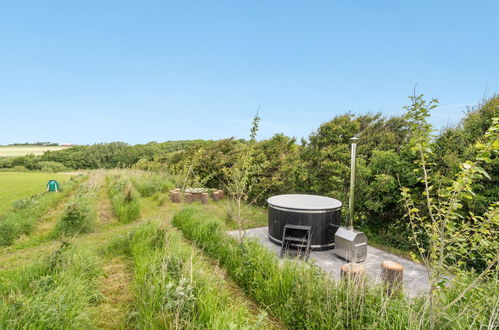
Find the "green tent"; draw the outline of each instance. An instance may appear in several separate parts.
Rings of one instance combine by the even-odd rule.
[[[59,183],[55,180],[49,180],[47,184],[47,191],[54,192],[58,192],[59,190]]]

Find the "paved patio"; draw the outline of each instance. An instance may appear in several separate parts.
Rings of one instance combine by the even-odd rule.
[[[408,260],[376,248],[368,246],[366,260],[362,263],[366,268],[369,280],[377,282],[380,277],[381,263],[386,260],[391,260],[401,264],[404,268],[404,292],[410,297],[415,297],[418,293],[429,290],[429,285],[428,278],[425,267],[421,264]],[[344,259],[340,258],[334,254],[333,250],[327,250],[325,251],[312,251],[310,257],[314,261],[316,265],[335,278],[339,278],[341,265],[348,263]],[[247,230],[246,236],[257,238],[261,243],[278,256],[280,252],[280,246],[273,243],[267,238],[268,227],[260,227]],[[237,235],[237,231],[232,231],[228,233],[232,235]]]

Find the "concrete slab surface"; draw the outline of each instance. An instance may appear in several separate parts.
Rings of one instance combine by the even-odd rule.
[[[367,247],[367,259],[360,264],[365,265],[368,275],[370,281],[378,282],[380,279],[381,263],[386,260],[394,261],[400,264],[404,267],[404,291],[407,296],[414,297],[420,293],[429,290],[429,283],[426,269],[423,265],[400,257],[388,252],[369,246]],[[331,276],[337,279],[340,277],[340,267],[348,262],[343,259],[335,255],[333,249],[324,251],[312,251],[310,257],[313,262]],[[259,242],[277,255],[279,255],[281,247],[271,242],[267,237],[268,227],[260,227],[247,230],[246,236],[258,239]],[[230,231],[229,234],[236,236],[239,231]]]

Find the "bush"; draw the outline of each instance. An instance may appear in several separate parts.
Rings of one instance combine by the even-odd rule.
[[[68,168],[61,163],[53,161],[40,161],[38,162],[38,166],[42,172],[57,172],[66,171],[67,169]]]
[[[20,165],[16,165],[11,168],[11,171],[18,172],[25,172],[30,171],[24,166]]]

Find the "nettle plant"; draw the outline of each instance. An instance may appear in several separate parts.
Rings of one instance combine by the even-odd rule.
[[[430,328],[434,326],[439,315],[455,305],[487,275],[493,279],[492,273],[497,274],[497,267],[499,247],[497,242],[499,223],[499,202],[492,203],[485,214],[479,215],[466,211],[463,207],[463,200],[474,198],[473,183],[484,178],[490,178],[481,165],[490,162],[491,158],[498,154],[499,146],[499,118],[493,118],[493,123],[476,146],[476,159],[462,163],[460,170],[452,182],[446,183],[439,176],[432,161],[432,127],[427,121],[429,111],[437,107],[438,102],[435,98],[429,102],[423,99],[423,95],[409,97],[413,105],[406,107],[406,115],[412,128],[411,149],[418,167],[417,172],[420,176],[422,191],[416,189],[402,188],[402,199],[412,231],[412,239],[428,272],[430,284],[429,300]],[[478,256],[486,263],[481,269],[470,274],[473,278],[467,286],[450,302],[440,303],[437,297],[439,289],[446,285],[450,278],[466,268],[469,259]]]

